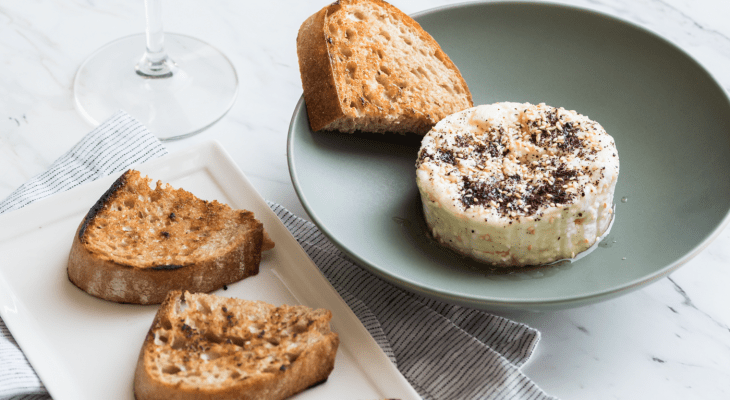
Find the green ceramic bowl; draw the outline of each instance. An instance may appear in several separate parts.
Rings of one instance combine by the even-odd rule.
[[[397,143],[349,135],[311,132],[303,100],[293,114],[288,141],[288,155],[291,178],[301,201],[314,222],[336,245],[363,267],[396,285],[420,294],[453,303],[486,309],[553,309],[577,306],[612,298],[662,278],[700,252],[727,222],[730,208],[730,103],[724,91],[698,63],[671,43],[644,29],[607,15],[561,5],[520,2],[463,3],[418,13],[415,18],[440,44],[461,71],[472,92],[475,105],[505,101],[540,103],[573,109],[601,123],[615,139],[622,165],[616,191],[616,216],[612,230],[594,252],[576,262],[501,275],[438,246],[427,236],[415,180],[415,160],[419,144]]]

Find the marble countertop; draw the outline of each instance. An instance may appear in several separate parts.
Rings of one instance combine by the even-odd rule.
[[[609,301],[574,309],[541,313],[513,312],[500,314],[539,329],[543,333],[535,356],[522,370],[549,394],[564,399],[622,399],[645,398],[680,399],[730,399],[730,257],[730,227],[726,227],[704,251],[669,276],[645,288]],[[73,79],[78,66],[93,51],[116,38],[145,31],[143,2],[58,0],[0,2],[0,199],[40,171],[92,129],[74,108]],[[211,139],[219,141],[266,199],[279,203],[301,217],[307,217],[290,181],[286,155],[286,137],[291,114],[302,93],[294,42],[300,23],[327,3],[311,0],[266,2],[163,0],[164,30],[193,36],[219,47],[235,64],[240,81],[240,94],[233,108],[221,121],[197,136],[165,144],[171,152]],[[730,91],[730,2],[723,0],[568,0],[563,3],[603,12],[640,25],[676,44],[703,65],[726,91]],[[408,14],[455,2],[444,0],[402,0],[391,2]]]

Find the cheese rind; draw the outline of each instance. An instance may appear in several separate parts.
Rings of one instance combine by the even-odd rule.
[[[425,219],[434,238],[447,247],[480,261],[500,266],[516,266],[539,265],[573,257],[592,246],[609,227],[613,216],[613,198],[619,171],[619,160],[614,140],[599,124],[575,112],[542,104],[516,103],[498,103],[471,108],[447,117],[438,123],[423,139],[417,163],[416,179],[421,196]]]

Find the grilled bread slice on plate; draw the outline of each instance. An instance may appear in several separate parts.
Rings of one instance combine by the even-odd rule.
[[[330,330],[331,311],[323,309],[314,309],[304,306],[275,306],[264,302],[235,299],[208,294],[172,291],[161,306],[144,341],[135,373],[134,388],[136,400],[167,399],[250,399],[265,400],[284,399],[326,380],[333,369],[339,340],[338,335]]]
[[[315,131],[416,133],[422,135],[445,116],[473,106],[471,94],[459,70],[431,36],[415,21],[395,7],[381,0],[339,0],[311,16],[301,25],[297,39],[297,49],[305,102],[311,127]]]
[[[141,176],[138,171],[129,170],[116,180],[85,216],[75,234],[69,258],[67,272],[71,282],[93,296],[116,302],[142,304],[157,304],[163,301],[168,291],[175,289],[208,292],[258,273],[262,250],[271,249],[274,245],[265,233],[262,225],[250,211],[234,209],[216,201],[205,201],[182,189],[175,189],[158,181],[154,190],[150,186],[151,179]]]

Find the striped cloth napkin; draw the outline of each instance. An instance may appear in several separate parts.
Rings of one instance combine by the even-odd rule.
[[[440,302],[405,291],[386,282],[354,264],[329,241],[313,224],[294,215],[278,204],[269,202],[270,206],[359,318],[377,342],[423,399],[520,399],[531,400],[552,399],[519,370],[530,357],[539,341],[539,332],[525,325],[481,311]],[[0,213],[14,210],[46,196],[67,190],[82,183],[123,171],[132,164],[144,162],[166,154],[167,150],[147,129],[121,110],[87,135],[73,148],[54,162],[47,171],[33,178],[0,203]],[[0,319],[0,399],[35,400],[51,398],[25,358],[4,323]]]

